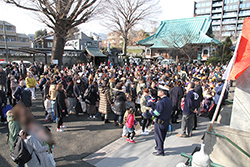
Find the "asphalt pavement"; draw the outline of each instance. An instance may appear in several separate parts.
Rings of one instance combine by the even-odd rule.
[[[55,139],[56,143],[53,153],[55,158],[56,163],[58,167],[91,167],[94,166],[82,160],[84,158],[116,140],[121,136],[122,129],[116,127],[112,124],[105,124],[100,120],[100,116],[98,116],[98,119],[92,120],[87,120],[87,114],[82,114],[82,112],[79,116],[71,115],[64,119],[65,124],[68,128],[65,129],[65,132],[56,132],[56,123],[50,122],[46,123],[44,120],[44,110],[42,106],[41,97],[40,91],[37,91],[37,100],[33,101],[32,113],[36,116],[34,117],[45,126],[47,126],[51,129]],[[0,124],[0,167],[13,167],[17,165],[10,159],[9,154],[9,147],[6,143],[7,139],[7,131],[8,133],[7,125]],[[112,118],[112,113],[109,117]]]

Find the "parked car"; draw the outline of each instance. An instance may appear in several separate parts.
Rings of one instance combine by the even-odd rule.
[[[177,63],[172,59],[165,59],[161,61],[161,65],[169,65],[173,63]]]
[[[24,64],[26,68],[28,68],[33,64],[29,61],[23,61],[23,65]],[[16,63],[18,66],[19,68],[21,61],[12,61],[11,64]]]

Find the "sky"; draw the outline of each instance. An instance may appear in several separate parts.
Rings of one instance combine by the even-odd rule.
[[[38,21],[33,13],[16,7],[9,4],[5,4],[2,0],[0,0],[0,20],[3,20],[15,25],[18,33],[33,34],[37,31],[37,30],[46,28],[46,26]],[[160,0],[160,4],[162,12],[157,20],[160,22],[161,20],[165,20],[183,18],[193,17],[194,0]],[[86,33],[92,32],[99,33],[108,33],[109,31],[104,27],[99,24],[100,21],[90,21],[79,26],[80,30]],[[148,31],[154,27],[158,27],[159,25],[157,24],[155,25],[146,25],[147,32]],[[145,28],[144,24],[142,28]]]

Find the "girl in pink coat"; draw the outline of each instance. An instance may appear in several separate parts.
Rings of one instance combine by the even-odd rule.
[[[126,129],[127,127],[128,135],[126,141],[130,142],[131,143],[135,143],[135,141],[133,139],[135,135],[134,129],[135,119],[135,110],[132,108],[130,108],[126,123]]]

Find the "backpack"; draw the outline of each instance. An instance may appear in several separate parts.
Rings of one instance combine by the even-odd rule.
[[[19,135],[18,135],[14,143],[13,151],[10,155],[11,158],[16,164],[21,165],[22,165],[28,162],[32,157],[32,156],[29,152],[26,147],[26,145],[23,140],[21,136]]]
[[[27,88],[25,88],[21,90],[21,101],[23,102],[26,107],[28,107],[32,106],[31,93],[31,91]]]

